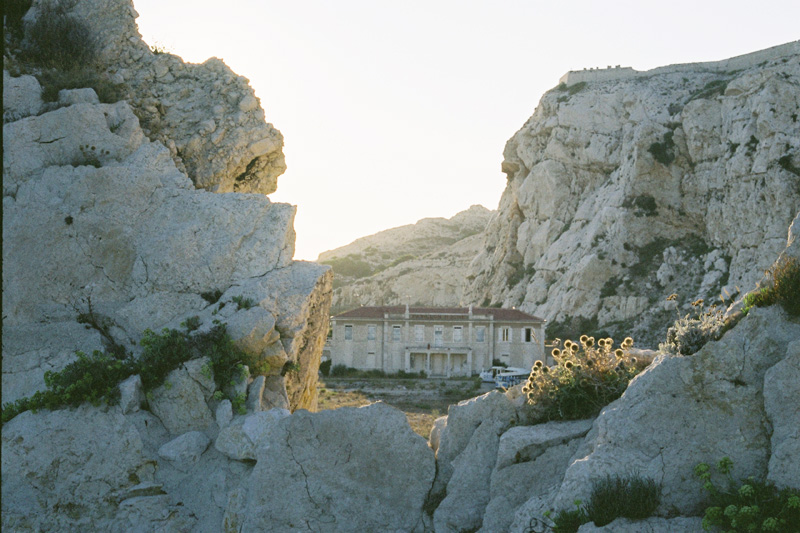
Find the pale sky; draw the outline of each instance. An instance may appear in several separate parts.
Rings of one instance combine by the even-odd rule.
[[[428,217],[449,217],[475,203],[495,210],[506,181],[500,169],[505,142],[527,121],[542,96],[567,70],[618,65],[644,70],[668,64],[719,60],[799,39],[800,4],[797,0],[727,1],[638,1],[408,0],[390,2],[379,0],[214,0],[134,0],[140,32],[148,44],[157,44],[193,63],[215,56],[223,59],[235,72],[249,79],[266,113],[266,119],[284,134],[287,169],[270,199],[298,205],[296,259],[315,260],[320,252],[347,244],[357,238]]]

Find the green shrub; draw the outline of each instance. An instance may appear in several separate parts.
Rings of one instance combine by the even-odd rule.
[[[582,524],[589,523],[590,520],[585,510],[582,506],[580,500],[576,500],[574,503],[576,507],[575,509],[559,511],[552,519],[553,523],[552,530],[555,533],[576,533]],[[549,518],[552,514],[548,512],[544,514]]]
[[[216,304],[224,293],[219,289],[215,289],[212,291],[202,292],[200,295],[203,299],[211,305]]]
[[[41,67],[51,67],[63,70],[68,70],[90,64],[96,59],[96,49],[88,28],[84,23],[70,16],[59,6],[44,6],[39,10],[35,22],[25,29],[26,45],[23,58]]]
[[[331,369],[332,364],[332,360],[328,360],[324,361],[320,364],[319,368],[322,375],[326,377],[329,376]]]
[[[746,315],[752,307],[765,307],[779,303],[787,313],[793,316],[800,316],[800,263],[794,257],[784,257],[767,271],[768,285],[746,295],[744,299],[744,305],[741,312]]]
[[[721,488],[713,483],[711,468],[707,463],[699,463],[695,468],[695,473],[702,482],[708,494],[708,505],[705,510],[702,526],[705,531],[718,530],[735,533],[754,532],[796,533],[800,524],[800,490],[788,488],[779,490],[772,483],[756,481],[753,477],[736,483],[730,473],[733,463],[729,458],[725,457],[716,463],[716,470],[726,478],[725,487]]]
[[[687,103],[693,100],[711,98],[711,97],[724,94],[724,93],[730,80],[724,79],[710,81],[702,88],[694,93],[688,98]]]
[[[255,306],[255,301],[250,298],[245,298],[243,295],[233,296],[232,301],[237,304],[237,310],[245,309],[249,309]]]
[[[675,132],[669,131],[664,133],[662,143],[656,142],[651,144],[648,150],[658,162],[666,166],[668,166],[674,161],[675,157],[674,149],[675,145],[673,138]]]
[[[796,176],[800,176],[800,167],[796,167],[792,162],[791,156],[787,154],[779,158],[778,163],[781,168],[796,175]]]
[[[629,337],[614,351],[612,338],[601,338],[595,343],[595,338],[582,335],[579,344],[569,340],[564,341],[562,350],[556,346],[551,352],[557,364],[549,368],[540,361],[536,361],[527,382],[522,390],[527,396],[531,417],[535,423],[557,420],[575,420],[596,416],[605,405],[620,397],[627,387],[630,380],[648,364],[628,355],[628,350],[633,346],[633,340]]]
[[[188,331],[164,329],[160,335],[146,329],[140,342],[143,352],[137,360],[127,353],[122,359],[111,354],[97,351],[89,356],[77,351],[78,359],[68,365],[61,372],[47,372],[44,377],[47,389],[3,406],[2,419],[3,424],[25,410],[54,409],[69,406],[76,406],[86,402],[98,404],[102,401],[112,404],[117,402],[119,394],[118,384],[129,376],[138,374],[141,378],[144,391],[148,392],[164,383],[167,375],[186,361],[205,356],[209,357],[217,388],[222,389],[240,377],[246,364],[253,375],[266,374],[270,369],[268,363],[256,355],[249,355],[237,348],[228,334],[224,324],[217,322],[208,332],[192,334]]]
[[[588,517],[597,526],[604,526],[621,517],[636,520],[640,520],[652,516],[660,502],[660,487],[654,480],[641,477],[637,475],[622,477],[609,475],[593,482],[591,495],[586,510]]]
[[[582,81],[569,86],[566,91],[571,95],[577,94],[577,93],[582,91],[587,85],[587,82],[583,81]]]

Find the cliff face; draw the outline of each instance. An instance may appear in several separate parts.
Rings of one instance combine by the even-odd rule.
[[[681,313],[698,297],[717,302],[720,293],[729,300],[742,288],[753,285],[784,245],[786,228],[800,205],[800,45],[796,42],[728,62],[674,66],[614,79],[564,84],[545,94],[534,114],[505,145],[503,169],[509,180],[496,216],[485,232],[485,249],[472,261],[464,298],[479,303],[513,305],[552,321],[553,332],[570,323],[583,329],[605,329],[612,334],[632,334],[640,343],[654,345],[675,315],[674,304],[664,298],[677,292]],[[722,70],[733,63],[738,70]]]
[[[61,91],[57,102],[43,103],[39,83],[33,75],[13,77],[4,71],[3,240],[3,402],[11,401],[43,389],[46,370],[60,370],[76,358],[75,352],[118,346],[135,354],[142,349],[138,342],[146,329],[176,328],[189,317],[197,316],[202,330],[220,319],[241,348],[270,361],[269,382],[276,391],[278,406],[313,409],[316,405],[317,371],[329,312],[331,275],[327,267],[294,261],[294,206],[273,203],[264,194],[216,194],[212,192],[268,193],[275,190],[277,175],[283,171],[282,136],[269,124],[247,81],[214,58],[201,65],[184,64],[177,56],[152,53],[136,31],[134,7],[126,0],[88,1],[61,5],[66,16],[83,23],[98,54],[95,67],[105,79],[125,86],[125,100],[103,105],[92,89]],[[24,18],[27,28],[53,4],[39,0]],[[298,370],[283,378],[281,370],[288,361]],[[105,327],[87,327],[86,315]],[[25,67],[38,76],[38,65]],[[234,298],[254,305],[238,305]]]
[[[405,304],[450,306],[462,304],[462,285],[470,262],[480,252],[482,244],[481,235],[493,213],[478,204],[449,218],[426,218],[414,224],[391,229],[361,238],[346,246],[320,254],[318,262],[332,266],[334,271],[333,312],[338,312],[362,305],[394,305]]]

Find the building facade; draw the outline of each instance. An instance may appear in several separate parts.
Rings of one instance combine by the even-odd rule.
[[[342,365],[364,370],[379,369],[388,373],[400,371],[415,372],[425,371],[428,376],[439,377],[471,376],[491,367],[495,358],[511,367],[530,368],[537,359],[545,360],[544,351],[545,321],[515,309],[487,308],[453,308],[390,306],[356,308],[331,318],[332,337],[328,344],[332,365]]]

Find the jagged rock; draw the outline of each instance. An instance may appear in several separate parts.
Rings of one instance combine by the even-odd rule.
[[[153,466],[145,451],[137,429],[115,408],[103,410],[87,406],[76,409],[22,413],[4,425],[2,432],[2,503],[3,529],[26,530],[52,530],[73,531],[91,529],[105,529],[117,510],[118,495],[141,482],[153,481]]]
[[[680,315],[694,311],[689,304],[697,298],[716,301],[721,293],[729,303],[740,287],[751,287],[783,247],[785,231],[800,203],[797,176],[789,169],[800,165],[800,122],[793,119],[800,104],[800,44],[792,42],[742,62],[734,73],[720,64],[696,64],[665,67],[648,72],[646,84],[641,77],[624,77],[553,89],[544,95],[533,115],[505,145],[503,169],[509,178],[497,212],[485,232],[484,248],[471,265],[464,294],[465,301],[505,304],[568,326],[578,336],[576,316],[598,321],[583,328],[603,329],[620,338],[631,334],[639,346],[656,347],[677,314],[659,305],[671,293],[679,293]]]
[[[766,415],[772,427],[771,444],[771,453],[769,460],[767,480],[782,488],[789,487],[800,489],[800,464],[797,459],[800,455],[800,385],[800,340],[789,344],[786,358],[768,370],[765,375],[763,392]]]
[[[584,524],[578,529],[578,533],[598,533],[602,532],[615,533],[696,533],[703,530],[702,523],[702,519],[698,517],[689,517],[665,518],[656,517],[643,520],[633,520],[621,518],[614,521],[602,527],[597,527],[592,523]]]
[[[398,305],[411,302],[420,305],[461,306],[462,282],[469,264],[482,248],[481,233],[494,213],[479,205],[474,205],[449,219],[439,218],[427,218],[411,224],[379,232],[373,235],[361,238],[348,245],[321,253],[317,262],[334,266],[336,285],[333,295],[332,308],[336,313],[361,305]]]
[[[285,531],[313,529],[335,532],[350,531],[422,531],[422,507],[435,473],[434,457],[424,439],[411,430],[403,413],[384,404],[378,403],[360,408],[344,408],[316,413],[300,411],[278,422],[279,431],[269,439],[269,446],[257,448],[257,463],[247,484],[247,510],[245,514],[228,513],[227,520],[243,522],[240,531],[281,530]]]
[[[546,498],[559,487],[570,459],[591,427],[593,420],[554,422],[532,426],[524,426],[514,427],[503,433],[500,439],[496,465],[491,475],[490,500],[485,510],[481,531],[488,533],[496,531],[508,531],[515,517],[515,512],[523,504],[532,498]]]
[[[659,356],[652,365],[634,379],[622,397],[605,408],[598,417],[584,443],[572,459],[554,504],[556,509],[569,509],[575,499],[587,500],[592,480],[607,475],[626,475],[634,472],[662,483],[661,511],[676,510],[685,516],[697,513],[704,496],[701,484],[692,473],[699,462],[713,463],[726,456],[733,460],[733,479],[754,476],[761,479],[765,477],[770,456],[770,432],[762,398],[765,372],[787,357],[787,346],[800,337],[800,324],[788,320],[779,306],[753,309],[740,323],[717,342],[710,342],[691,357]],[[784,420],[791,422],[791,415]]]
[[[271,376],[266,378],[265,383],[265,387],[263,392],[261,405],[263,410],[278,409],[289,409],[290,405],[284,379],[280,376]]]
[[[3,70],[3,122],[11,122],[29,116],[38,114],[42,108],[43,104],[41,97],[41,87],[38,81],[34,76],[26,75],[15,77],[11,77],[8,71]]]
[[[203,454],[210,444],[210,440],[204,433],[197,431],[190,431],[174,439],[160,447],[158,451],[159,456],[172,462],[178,469],[185,469],[189,468],[198,461],[199,457]]]
[[[143,391],[141,379],[139,375],[135,375],[128,378],[119,384],[120,394],[120,407],[123,414],[128,414],[139,411],[146,398]]]
[[[258,449],[269,445],[277,431],[278,422],[289,415],[289,411],[284,409],[270,409],[272,410],[258,412],[241,417],[237,417],[229,424],[222,428],[215,442],[215,448],[222,453],[235,460],[256,460]]]
[[[257,376],[249,386],[246,402],[246,407],[249,412],[254,412],[263,411],[262,402],[266,379],[264,376]]]
[[[153,414],[158,417],[166,429],[173,434],[181,434],[189,431],[205,429],[214,422],[210,409],[206,403],[203,387],[191,375],[185,364],[178,369],[171,371],[167,376],[164,383],[149,393],[148,398],[148,405]]]
[[[221,192],[255,192],[268,195],[276,190],[278,177],[286,168],[282,150],[283,137],[272,125],[265,122],[264,112],[246,78],[236,75],[220,59],[212,58],[201,64],[184,63],[179,57],[165,53],[156,54],[142,41],[135,22],[137,14],[129,0],[91,0],[67,5],[67,14],[80,19],[86,24],[100,54],[99,63],[105,67],[107,76],[126,85],[132,103],[141,117],[149,136],[173,146],[173,156],[182,162],[196,187]],[[54,1],[37,1],[24,19],[30,24],[38,16],[38,9]]]
[[[489,501],[491,472],[495,466],[500,435],[511,425],[517,422],[516,411],[506,395],[497,391],[493,391],[482,396],[461,402],[448,409],[447,423],[441,433],[437,457],[438,470],[432,493],[447,493],[434,513],[434,524],[436,531],[459,531],[463,529],[474,529],[480,527],[484,510]]]

